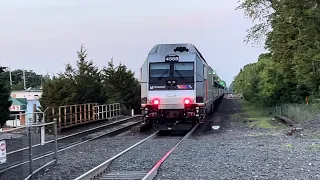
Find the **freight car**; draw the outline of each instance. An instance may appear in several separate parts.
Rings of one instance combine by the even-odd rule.
[[[149,53],[140,70],[141,80],[141,109],[146,124],[152,124],[157,123],[169,125],[180,123],[194,124],[199,123],[203,123],[206,116],[213,111],[223,96],[225,88],[225,82],[221,80],[212,68],[208,64],[201,54],[193,44],[158,44],[153,47]]]

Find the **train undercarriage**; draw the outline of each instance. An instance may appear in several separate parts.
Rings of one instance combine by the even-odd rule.
[[[197,109],[193,111],[187,110],[181,109],[183,110],[175,109],[168,109],[164,110],[152,109],[148,109],[149,113],[148,111],[144,116],[146,123],[157,124],[162,124],[170,126],[180,123],[193,124],[199,123],[200,121],[201,123],[205,116],[205,114],[199,114],[200,109]]]
[[[142,113],[144,116],[144,124],[148,126],[161,125],[168,127],[174,126],[178,124],[185,124],[194,125],[198,123],[203,123],[206,121],[206,117],[212,113],[213,113],[215,109],[219,104],[222,98],[223,97],[219,97],[209,108],[205,108],[205,106],[200,106],[197,104],[191,104],[185,105],[184,109],[158,109],[158,107],[159,106],[150,104],[151,105],[145,105],[142,109]]]

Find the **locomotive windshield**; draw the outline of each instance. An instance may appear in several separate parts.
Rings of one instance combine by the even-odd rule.
[[[170,64],[168,63],[150,63],[150,77],[158,77],[156,78],[165,77],[169,77],[170,73]]]
[[[150,63],[149,70],[149,90],[192,90],[194,87],[194,63],[192,62],[163,62],[159,63]]]
[[[193,77],[194,75],[193,63],[175,63],[174,66],[174,77]]]

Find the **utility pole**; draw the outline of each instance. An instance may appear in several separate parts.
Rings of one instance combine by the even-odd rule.
[[[43,80],[43,76],[41,74],[40,76],[40,91],[42,88]]]
[[[25,74],[25,70],[23,68],[23,76],[24,86],[24,90],[26,90],[26,85]]]
[[[9,72],[10,80],[10,84],[12,87],[12,77],[11,68],[9,68]]]

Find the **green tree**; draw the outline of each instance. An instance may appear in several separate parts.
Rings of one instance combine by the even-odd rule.
[[[267,97],[265,104],[292,103],[298,103],[304,101],[305,96],[313,95],[315,97],[320,96],[319,92],[320,82],[320,57],[319,53],[320,31],[320,13],[319,2],[315,0],[307,0],[303,1],[297,0],[283,0],[279,1],[269,0],[243,0],[238,8],[244,10],[246,16],[257,22],[248,34],[247,41],[256,40],[262,40],[265,36],[265,46],[270,53],[269,61],[263,60],[267,68],[261,68],[262,72],[255,71],[260,74],[259,92],[263,98]],[[242,81],[245,76],[239,74],[237,77],[238,85]],[[277,82],[275,84],[271,81]]]
[[[253,102],[261,106],[271,106],[276,104],[280,101],[280,97],[283,96],[281,87],[282,87],[280,74],[276,67],[276,63],[271,60],[271,54],[268,53],[260,55],[258,62],[247,65],[240,72],[235,78],[233,85],[234,89],[238,92],[242,93],[245,99],[249,101]]]
[[[113,61],[114,60],[112,60],[108,62],[108,67],[106,67],[102,70],[104,90],[109,96],[110,97],[108,102],[120,102],[123,107],[128,110],[133,109],[137,111],[139,110],[140,106],[140,84],[138,80],[134,77],[134,73],[130,70],[128,70],[126,66],[120,63],[119,65],[115,67]]]
[[[3,126],[8,119],[9,119],[10,111],[9,109],[12,103],[9,99],[10,97],[10,87],[8,79],[8,75],[7,77],[5,71],[6,68],[4,67],[0,67],[0,127],[4,127]]]
[[[63,74],[70,79],[74,80],[75,84],[74,89],[73,99],[74,99],[79,103],[105,103],[106,101],[106,94],[103,93],[102,88],[101,80],[101,75],[99,69],[94,65],[92,59],[91,61],[87,61],[86,59],[87,55],[86,51],[82,45],[80,51],[77,52],[78,54],[77,69],[72,69],[71,65],[67,65],[66,72]]]
[[[75,83],[73,80],[61,75],[57,77],[55,75],[54,77],[47,80],[44,84],[42,90],[42,96],[40,100],[40,105],[41,103],[42,110],[44,110],[48,107],[56,107],[64,105],[73,104],[77,104],[77,100],[75,99],[74,98],[75,91],[74,89]]]
[[[74,68],[69,64],[66,65],[65,72],[61,73],[56,76],[52,78],[47,78],[46,82],[43,85],[43,92],[42,97],[40,101],[42,107],[68,105],[74,104],[91,103],[100,103],[102,104],[106,102],[106,95],[103,91],[103,87],[101,83],[101,76],[100,72],[96,66],[94,65],[92,61],[87,61],[86,59],[87,55],[86,51],[82,45],[81,48],[77,53],[78,55],[77,68]]]
[[[140,107],[140,84],[134,76],[134,73],[121,63],[117,66],[114,65],[113,60],[108,62],[108,66],[103,68],[101,71],[94,65],[92,61],[86,61],[87,53],[82,45],[80,51],[77,52],[78,56],[77,66],[74,68],[69,64],[66,65],[65,71],[52,78],[46,77],[43,86],[43,93],[40,101],[41,105],[44,109],[49,106],[53,107],[65,105],[88,103],[97,103],[101,104],[110,103],[121,103],[124,113],[129,113],[128,110],[133,109],[139,111]]]
[[[32,70],[27,70],[17,69],[12,71],[11,70],[12,86],[12,90],[24,90],[24,84],[23,75],[23,71],[25,71],[25,78],[26,88],[30,88],[40,89],[43,82],[43,78],[42,75],[36,73]],[[10,71],[6,71],[5,73],[8,80],[10,79],[9,72]]]

